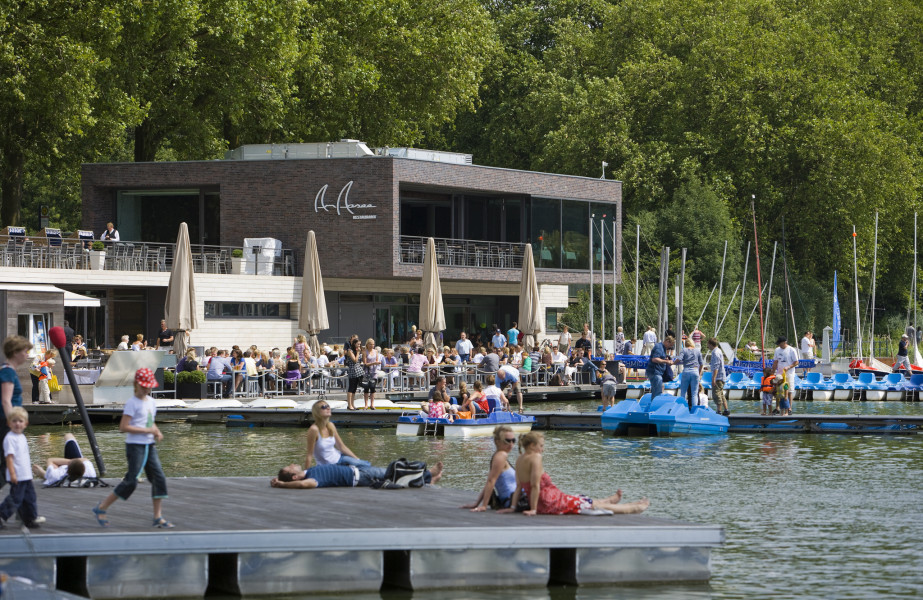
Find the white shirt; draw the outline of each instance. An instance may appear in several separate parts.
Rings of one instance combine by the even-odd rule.
[[[499,399],[504,397],[502,391],[495,385],[491,385],[493,386],[489,386],[483,390],[484,396],[488,398],[494,398]]]
[[[648,329],[643,335],[643,344],[655,344],[657,340],[656,333]]]
[[[45,473],[44,486],[51,486],[66,478],[68,474],[68,464],[48,467]],[[96,478],[97,474],[91,461],[83,459],[85,470],[83,478]]]
[[[502,381],[506,381],[510,380],[518,382],[520,378],[518,369],[510,365],[501,365],[498,372],[498,375],[502,374],[503,378]]]
[[[552,359],[554,364],[555,363],[565,363],[567,360],[567,356],[562,353],[558,350],[554,354]]]
[[[244,357],[244,366],[246,373],[248,377],[257,377],[259,374],[256,364],[255,360],[251,357]]]
[[[806,336],[801,339],[801,351],[803,355],[813,355],[814,342]]]
[[[154,426],[154,419],[156,412],[156,404],[150,396],[146,396],[142,399],[134,396],[126,402],[123,415],[130,417],[130,425],[135,427],[144,428],[148,428]],[[148,433],[140,434],[136,433],[126,433],[126,443],[137,444],[150,444],[154,443],[154,433]]]
[[[127,342],[123,341],[118,345],[117,350],[129,350],[129,346]]]
[[[559,348],[567,348],[570,346],[572,339],[570,332],[563,332],[559,335],[558,344]]]
[[[328,357],[324,354],[323,354],[316,358],[318,368],[319,367],[325,367],[329,365],[329,361]]]
[[[23,434],[10,431],[6,436],[3,442],[3,448],[5,456],[14,455],[13,465],[18,481],[21,482],[33,479],[27,439]],[[11,473],[7,467],[6,472],[7,481],[11,481]]]
[[[484,355],[479,352],[476,354],[470,359],[472,363],[476,364],[480,364],[484,357]]]
[[[787,369],[799,361],[795,348],[791,346],[787,346],[786,348],[778,347],[775,350],[774,355],[774,359],[776,362],[776,373],[781,373],[783,369]]]
[[[458,340],[455,347],[456,351],[460,354],[470,355],[473,346],[470,340],[466,339],[462,340]]]

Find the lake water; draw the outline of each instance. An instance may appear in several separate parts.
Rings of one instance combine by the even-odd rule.
[[[545,468],[564,491],[606,496],[621,488],[629,501],[646,495],[652,502],[649,515],[723,525],[727,544],[712,551],[712,578],[709,584],[630,587],[464,590],[453,592],[386,592],[365,598],[474,599],[731,598],[889,598],[923,595],[923,524],[919,517],[923,500],[923,436],[730,434],[726,436],[675,438],[614,438],[588,432],[546,432]],[[270,478],[281,465],[304,460],[305,430],[276,428],[232,429],[171,422],[160,426],[166,437],[159,451],[168,476],[255,475]],[[447,472],[440,485],[473,491],[482,487],[493,445],[490,440],[398,438],[392,429],[343,429],[340,434],[357,455],[382,465],[399,456],[445,462]],[[923,414],[922,405],[902,403],[795,403],[796,412],[862,414]],[[116,479],[124,473],[123,437],[114,426],[96,427],[109,476]],[[29,429],[34,463],[60,452],[65,427],[33,427]],[[734,412],[753,412],[754,402],[739,402],[730,406]],[[572,402],[566,410],[589,410],[592,402]],[[170,515],[168,499],[164,513],[182,528],[182,515]]]

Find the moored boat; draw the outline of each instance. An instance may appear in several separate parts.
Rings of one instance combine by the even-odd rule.
[[[659,436],[682,435],[710,435],[727,433],[729,425],[728,418],[718,414],[708,406],[695,406],[689,411],[686,400],[664,394],[651,399],[650,394],[645,394],[640,401],[624,400],[604,412],[601,417],[603,431],[615,435],[652,435]]]
[[[536,422],[534,417],[506,411],[496,410],[486,416],[469,419],[456,419],[423,417],[419,415],[402,415],[398,420],[396,432],[400,436],[419,436],[432,435],[436,436],[469,438],[474,437],[487,437],[491,436],[495,427],[499,425],[508,425],[517,434],[528,433]]]

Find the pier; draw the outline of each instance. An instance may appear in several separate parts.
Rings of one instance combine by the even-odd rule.
[[[272,595],[320,592],[376,591],[384,587],[422,589],[603,583],[648,583],[708,580],[710,550],[724,543],[724,528],[639,515],[587,516],[526,516],[519,514],[474,513],[457,507],[475,497],[477,493],[429,486],[420,489],[376,490],[367,488],[271,489],[267,477],[232,477],[224,478],[169,478],[164,514],[177,528],[168,530],[151,529],[149,487],[143,483],[129,502],[117,502],[110,511],[111,527],[99,528],[90,509],[112,488],[38,488],[39,513],[48,517],[48,522],[26,534],[12,521],[0,533],[0,569],[64,591],[95,598],[202,597],[207,594]]]

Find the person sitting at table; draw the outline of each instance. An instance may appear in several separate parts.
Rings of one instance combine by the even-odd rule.
[[[79,361],[88,361],[88,356],[87,351],[85,347],[79,347],[75,349],[75,355],[73,361],[75,364]]]
[[[470,358],[470,362],[476,365],[480,365],[486,354],[486,348],[479,346],[476,353]]]
[[[259,371],[255,360],[249,349],[243,353],[243,360],[242,375],[246,376],[247,381],[259,381]]]
[[[82,349],[84,353],[84,358],[86,358],[86,346],[83,339],[82,335],[76,334],[74,337],[73,344],[72,361],[76,361],[78,358],[78,350]]]
[[[389,388],[393,389],[396,385],[395,382],[400,376],[400,372],[398,360],[392,348],[385,348],[383,351],[382,368],[381,372],[389,382]]]
[[[220,381],[222,384],[222,395],[226,398],[230,396],[233,377],[231,373],[233,370],[228,359],[226,350],[217,350],[217,354],[210,359],[206,375],[207,381]]]
[[[288,347],[284,361],[285,379],[292,387],[300,379],[303,366],[296,351],[295,351],[293,347]]]
[[[179,359],[176,366],[176,372],[179,373],[185,371],[196,371],[199,366],[194,347],[187,350],[184,356]]]
[[[437,365],[434,349],[426,349],[424,353],[425,362],[424,365],[424,369],[428,374],[430,383],[435,383],[435,381],[438,376],[438,369],[430,368]]]
[[[244,374],[244,365],[243,356],[239,346],[235,345],[232,349],[230,355],[230,364],[235,376],[234,379],[234,387],[235,391],[239,391],[242,385]]]
[[[453,357],[454,349],[451,350],[447,345],[443,350],[443,355],[440,363],[440,372],[446,379],[446,383],[450,386],[454,385],[454,376],[458,365],[457,356]]]
[[[134,351],[139,351],[145,349],[143,334],[137,334],[134,342],[132,342],[130,350]]]

